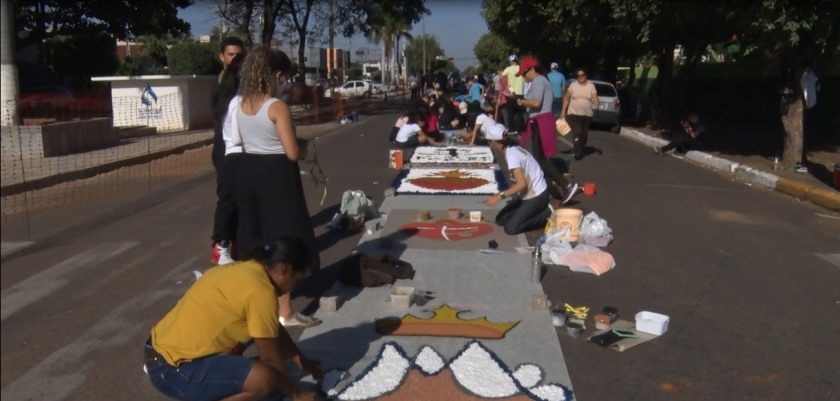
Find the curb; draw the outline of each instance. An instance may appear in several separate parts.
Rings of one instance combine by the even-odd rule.
[[[799,199],[807,201],[830,210],[840,212],[840,192],[828,190],[809,184],[794,180],[779,177],[748,166],[743,166],[738,163],[699,151],[690,151],[686,153],[686,159],[702,164],[725,174],[733,175],[752,184],[762,186]],[[666,145],[668,141],[650,136],[639,131],[622,127],[619,135],[636,141],[649,146],[661,146]]]

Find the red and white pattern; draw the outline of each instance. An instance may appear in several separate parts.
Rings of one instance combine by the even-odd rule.
[[[494,157],[490,148],[485,146],[475,147],[460,146],[442,147],[425,146],[416,148],[410,161],[412,165],[429,164],[492,164],[494,161]]]

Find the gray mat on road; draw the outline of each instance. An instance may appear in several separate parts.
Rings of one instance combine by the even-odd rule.
[[[434,291],[436,298],[422,307],[414,305],[407,309],[398,309],[385,301],[391,290],[387,287],[355,289],[337,284],[328,294],[341,294],[346,302],[335,312],[317,311],[316,316],[324,320],[321,325],[305,330],[298,344],[305,355],[320,360],[326,369],[344,369],[350,374],[336,387],[341,390],[373,362],[383,344],[387,342],[397,342],[412,359],[424,345],[429,345],[445,359],[453,358],[471,340],[466,338],[381,336],[374,331],[374,319],[411,313],[420,316],[431,316],[423,310],[436,308],[445,303],[454,308],[472,311],[460,315],[466,319],[487,316],[489,320],[498,322],[521,321],[500,340],[481,340],[482,344],[493,352],[511,369],[526,363],[536,364],[544,370],[544,382],[561,384],[571,389],[571,382],[548,310],[534,311],[531,307],[532,295],[543,293],[541,285],[530,284],[529,255],[512,253],[496,254],[483,254],[475,252],[406,249],[400,258],[413,264],[417,274],[413,280],[400,280],[396,285],[408,285],[420,290]]]

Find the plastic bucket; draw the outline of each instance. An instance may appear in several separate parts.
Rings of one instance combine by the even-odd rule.
[[[558,232],[568,227],[570,231],[569,241],[578,241],[583,214],[582,210],[570,208],[562,208],[555,211],[555,215],[556,229]]]

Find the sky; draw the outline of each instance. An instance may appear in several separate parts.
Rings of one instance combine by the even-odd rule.
[[[448,56],[453,56],[455,64],[459,69],[463,69],[478,62],[473,51],[474,46],[482,35],[488,32],[486,23],[481,15],[481,0],[426,0],[426,6],[432,13],[413,26],[409,32],[415,37],[424,33],[434,35]],[[219,19],[213,14],[216,8],[214,0],[197,0],[193,5],[185,9],[179,10],[179,16],[191,24],[193,37],[197,38],[202,35],[209,33],[213,26],[219,24]],[[335,41],[337,47],[350,50],[352,55],[352,61],[356,61],[355,50],[362,48],[377,48],[377,45],[369,42],[362,36],[356,36],[351,38],[337,37]]]

